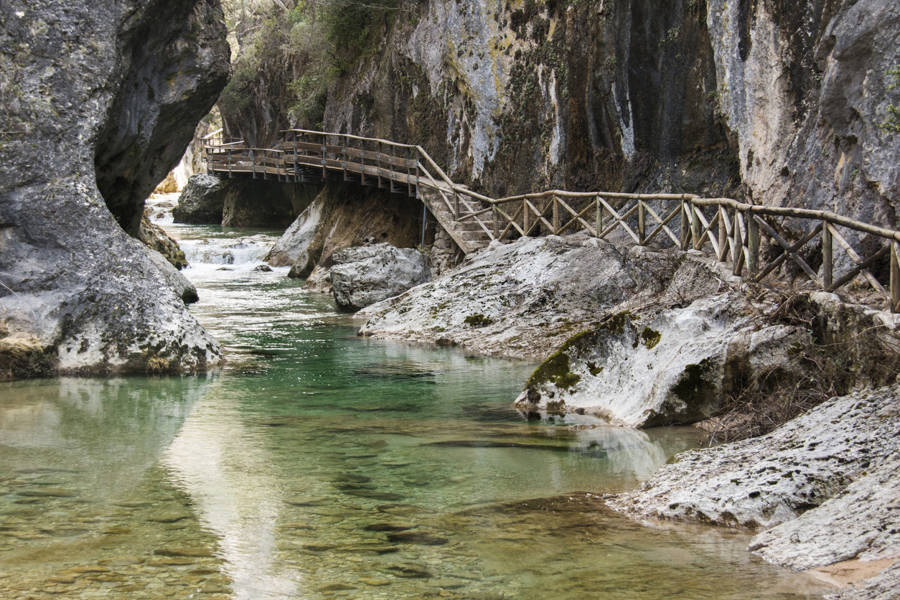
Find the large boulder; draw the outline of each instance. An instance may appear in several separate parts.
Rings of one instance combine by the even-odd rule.
[[[718,433],[728,429],[742,429],[748,437],[769,430],[754,419],[782,422],[832,393],[846,393],[858,385],[882,385],[892,382],[900,363],[896,350],[900,343],[900,322],[885,312],[841,303],[835,295],[821,292],[797,295],[784,303],[748,301],[742,292],[731,291],[698,298],[691,303],[674,302],[664,294],[650,303],[625,303],[622,310],[607,317],[600,325],[573,336],[536,370],[515,402],[524,413],[545,415],[590,414],[620,425],[641,427],[692,423],[712,418],[704,427]],[[718,416],[739,405],[749,408],[724,417]],[[770,413],[749,414],[768,405]]]
[[[43,375],[142,372],[194,372],[221,361],[220,347],[199,325],[143,245],[128,233],[137,235],[145,197],[173,167],[191,139],[196,122],[209,110],[230,71],[222,10],[217,1],[129,0],[100,8],[87,0],[13,1],[3,3],[0,45],[17,51],[0,54],[0,96],[8,100],[0,103],[0,334],[0,365],[8,365],[3,378]]]
[[[222,221],[225,197],[225,185],[223,181],[215,176],[207,174],[198,174],[190,177],[178,200],[177,204],[173,210],[173,218],[176,223],[220,225]]]
[[[149,256],[166,280],[169,286],[182,300],[186,304],[197,302],[199,298],[196,288],[165,256],[156,250],[150,249]]]
[[[407,294],[369,306],[359,314],[367,319],[360,332],[366,335],[459,346],[475,352],[543,361],[574,334],[598,325],[607,312],[627,301],[637,306],[673,289],[672,295],[684,301],[710,294],[727,285],[711,267],[675,252],[662,252],[642,247],[618,248],[610,243],[580,236],[524,238],[508,244],[495,244],[468,256],[462,264],[443,273],[440,278],[412,290]]]
[[[526,412],[544,411],[560,414],[575,412],[593,414],[613,423],[629,426],[646,426],[694,422],[711,417],[721,409],[725,395],[725,370],[730,342],[738,332],[750,325],[753,312],[738,292],[698,299],[687,306],[663,311],[654,318],[647,318],[625,311],[610,316],[599,326],[572,337],[534,372],[515,404]]]
[[[308,188],[292,183],[285,183],[269,180],[246,178],[222,178],[207,174],[198,174],[190,177],[173,212],[174,221],[179,223],[219,225],[231,227],[268,227],[279,228],[288,226],[307,206],[312,198]]]
[[[355,311],[380,301],[397,295],[413,287],[429,280],[431,276],[425,255],[414,249],[400,249],[385,243],[349,248],[334,253],[332,258],[331,277],[334,298],[339,308],[345,311]]]

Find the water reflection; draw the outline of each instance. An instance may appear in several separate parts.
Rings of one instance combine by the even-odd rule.
[[[143,472],[156,463],[181,426],[192,405],[202,396],[209,382],[207,378],[174,378],[130,379],[118,378],[105,380],[68,378],[38,382],[19,382],[0,386],[0,450],[4,466],[15,472],[46,468],[52,463],[54,469],[80,474],[69,482],[82,497],[95,499],[112,497],[126,492],[138,482]]]
[[[237,402],[213,391],[205,401],[197,405],[168,450],[163,460],[178,485],[188,493],[194,501],[201,524],[217,536],[226,571],[231,580],[235,599],[292,598],[297,595],[302,577],[299,570],[280,564],[275,555],[277,541],[276,526],[284,510],[280,480],[274,477],[270,467],[272,459],[265,450],[265,442],[259,432],[245,427]]]

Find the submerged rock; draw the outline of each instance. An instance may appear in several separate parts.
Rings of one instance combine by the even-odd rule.
[[[679,454],[675,463],[665,466],[639,489],[607,501],[612,508],[637,517],[686,520],[729,526],[772,528],[757,535],[750,548],[770,562],[799,569],[813,568],[856,557],[865,560],[895,555],[900,547],[900,518],[897,471],[900,452],[900,384],[831,399],[767,435],[736,443]]]
[[[341,310],[355,311],[390,297],[395,296],[417,285],[430,280],[431,276],[425,257],[421,252],[410,248],[397,248],[388,244],[377,244],[369,246],[355,247],[338,251],[332,256],[331,279],[335,301]]]

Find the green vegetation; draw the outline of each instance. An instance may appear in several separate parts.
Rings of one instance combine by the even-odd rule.
[[[474,327],[484,327],[494,323],[494,320],[482,314],[472,314],[467,316],[464,320],[465,324]]]
[[[900,106],[892,102],[888,102],[886,109],[887,114],[885,120],[877,126],[886,133],[896,133],[900,132]],[[885,85],[888,92],[900,87],[900,65],[896,65],[886,71],[886,77],[890,81]]]
[[[569,356],[565,351],[561,350],[554,354],[538,367],[530,377],[526,387],[529,389],[535,389],[543,383],[550,382],[562,389],[567,389],[573,386],[579,382],[582,377],[570,371],[570,361]]]
[[[255,115],[265,115],[266,121],[257,124],[253,137],[261,138],[288,125],[319,128],[322,124],[329,87],[349,72],[358,61],[374,52],[400,8],[399,0],[285,0],[269,4],[260,3],[253,12],[243,3],[226,7],[226,20],[239,49],[239,55],[233,66],[233,77],[218,100],[225,122],[233,125],[232,129],[241,129],[255,122]]]

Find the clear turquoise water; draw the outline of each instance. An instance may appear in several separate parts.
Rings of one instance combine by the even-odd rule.
[[[202,300],[194,309],[199,319],[225,343],[231,363],[219,373],[203,377],[67,379],[0,385],[0,598],[193,598],[275,599],[288,598],[809,598],[818,590],[807,579],[762,564],[746,552],[747,535],[698,527],[637,525],[606,510],[598,496],[635,485],[678,451],[699,443],[692,430],[665,429],[643,432],[609,428],[577,428],[528,422],[511,409],[511,402],[534,365],[468,356],[458,352],[355,338],[353,325],[334,312],[330,298],[307,293],[280,272],[254,272],[260,254],[237,233],[205,228],[174,228],[191,256],[206,258],[186,273],[198,283]],[[218,262],[231,243],[234,263]],[[272,240],[262,235],[256,239],[261,249]]]

